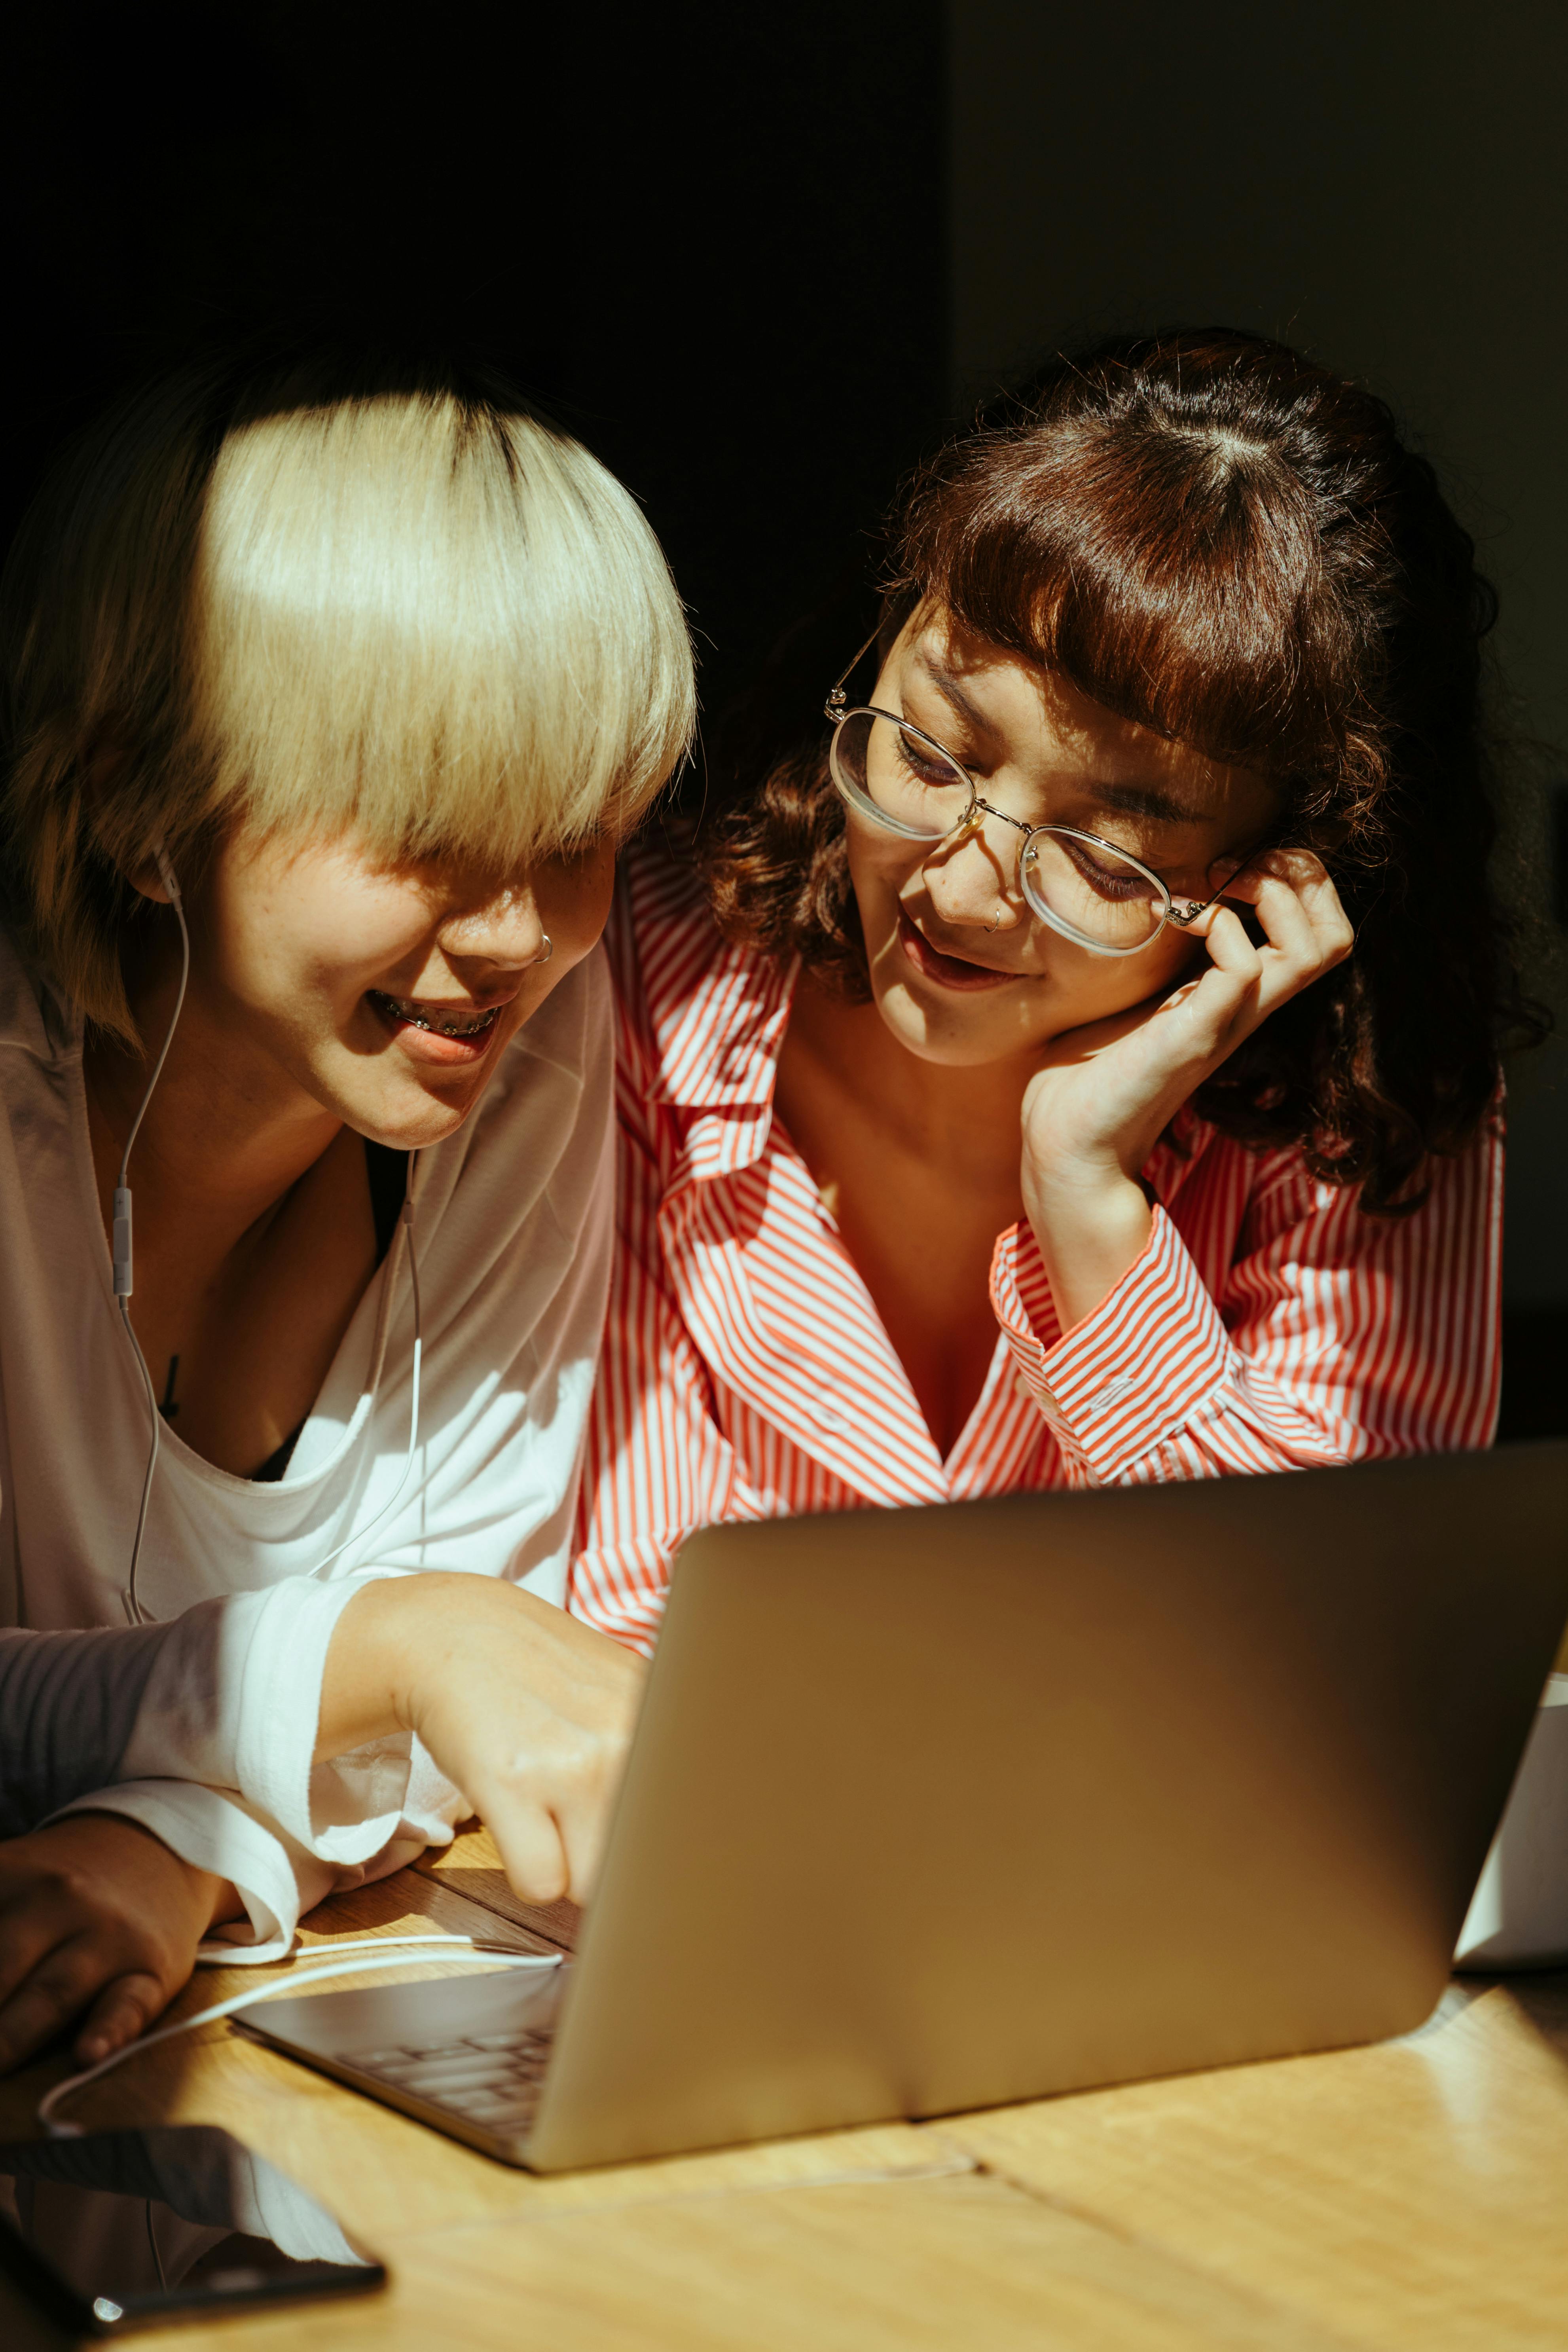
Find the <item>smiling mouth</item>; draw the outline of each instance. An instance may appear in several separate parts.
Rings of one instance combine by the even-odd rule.
[[[900,908],[897,930],[903,952],[921,976],[949,989],[958,991],[983,991],[1010,984],[1024,979],[1028,975],[981,964],[935,948]]]
[[[390,1020],[439,1036],[470,1040],[484,1035],[495,1024],[502,1008],[498,1003],[481,1011],[444,1006],[399,998],[379,990],[370,990],[371,998]]]

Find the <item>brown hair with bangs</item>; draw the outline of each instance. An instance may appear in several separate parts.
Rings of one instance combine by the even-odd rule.
[[[1289,835],[1324,851],[1358,936],[1353,956],[1267,1021],[1194,1097],[1194,1108],[1223,1131],[1254,1147],[1300,1146],[1318,1177],[1360,1187],[1363,1207],[1384,1214],[1415,1206],[1425,1158],[1468,1144],[1496,1101],[1502,1047],[1540,1039],[1545,1016],[1521,995],[1505,919],[1485,879],[1497,830],[1482,702],[1482,646],[1497,602],[1426,460],[1406,448],[1384,402],[1281,345],[1215,328],[1110,342],[1047,367],[918,473],[889,523],[882,646],[921,604],[1068,680],[1110,712],[1268,778],[1282,794]],[[800,953],[816,975],[860,998],[868,989],[848,876],[844,819],[819,729],[784,748],[774,735],[762,782],[728,800],[699,845],[712,902],[725,934],[778,956]],[[760,749],[754,713],[729,739],[742,760]]]

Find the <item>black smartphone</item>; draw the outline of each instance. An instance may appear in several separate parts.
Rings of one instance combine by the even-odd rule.
[[[387,2282],[383,2263],[352,2240],[314,2198],[223,2130],[205,2126],[159,2126],[0,2145],[0,2264],[55,2321],[77,2334],[102,2336],[196,2314],[374,2292]]]

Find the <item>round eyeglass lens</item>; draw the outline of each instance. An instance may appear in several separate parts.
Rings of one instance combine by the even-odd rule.
[[[964,821],[972,798],[969,780],[949,757],[910,728],[870,710],[853,711],[839,724],[832,742],[830,761],[834,782],[849,805],[889,829],[915,839],[942,840]]]
[[[1068,828],[1043,828],[1034,833],[1024,848],[1019,868],[1023,891],[1033,910],[1054,927],[1102,951],[1129,953],[1147,945],[1161,929],[1170,904],[1164,887],[1147,868],[1118,856],[1108,845]]]

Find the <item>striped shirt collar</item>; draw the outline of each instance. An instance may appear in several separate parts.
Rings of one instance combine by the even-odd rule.
[[[644,1034],[650,1098],[683,1113],[684,1147],[672,1190],[736,1173],[762,1160],[769,1146],[778,1065],[799,971],[798,956],[784,964],[717,935],[694,869],[635,849],[624,863],[620,898],[613,919],[612,962],[625,989],[626,976],[636,971],[640,1005],[625,1009]]]

